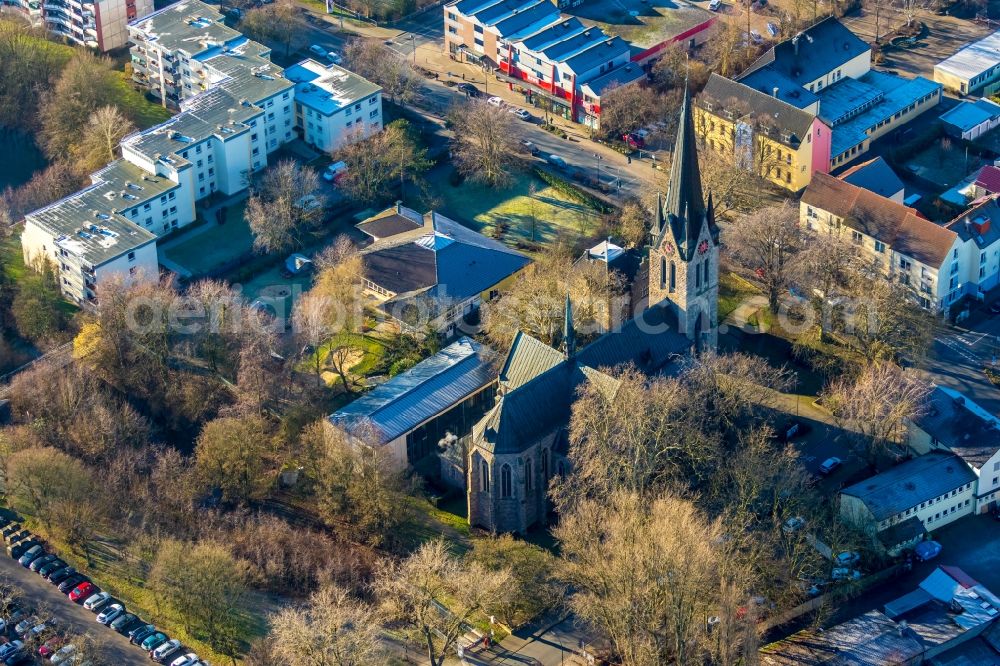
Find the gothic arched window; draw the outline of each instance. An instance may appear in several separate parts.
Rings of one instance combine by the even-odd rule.
[[[531,459],[528,459],[525,464],[526,491],[529,492],[533,490],[532,467],[532,463]]]
[[[482,492],[490,493],[490,473],[488,461],[483,460],[481,464],[481,488]]]
[[[672,294],[676,288],[676,266],[674,262],[670,262],[670,269],[669,290]]]
[[[666,272],[666,258],[661,256],[660,263],[660,289],[666,288],[667,279]]]
[[[512,496],[512,472],[511,468],[508,464],[504,464],[501,469],[501,497],[508,498]]]

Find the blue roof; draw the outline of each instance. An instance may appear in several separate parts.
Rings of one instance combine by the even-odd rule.
[[[507,39],[514,38],[521,31],[534,26],[546,25],[559,20],[560,15],[554,5],[547,0],[543,0],[527,9],[516,13],[497,22],[494,26],[501,36]]]
[[[466,337],[462,337],[436,354],[424,360],[341,409],[329,417],[332,423],[350,430],[366,423],[372,423],[378,430],[385,443],[409,432],[467,398],[492,382],[497,375],[489,360],[491,350]]]
[[[541,30],[523,39],[522,43],[526,49],[534,51],[546,48],[551,45],[587,29],[581,21],[575,17],[571,17],[565,20],[553,23]]]
[[[776,87],[778,91],[777,98],[797,108],[804,109],[814,104],[819,98],[813,93],[779,71],[769,68],[757,70],[739,78],[739,82],[765,94],[773,96]]]
[[[608,62],[620,54],[630,52],[630,44],[618,36],[609,37],[605,34],[601,33],[604,39],[597,44],[581,52],[566,59],[566,65],[575,72],[581,73]]]
[[[502,0],[502,1],[487,7],[478,10],[473,15],[479,22],[486,26],[491,26],[515,15],[540,7],[553,14],[558,14],[558,10],[547,0]]]
[[[833,71],[871,49],[869,45],[855,35],[836,18],[828,17],[794,36],[775,45],[749,67],[752,72],[763,68],[780,72],[802,86],[806,85]]]
[[[826,88],[818,95],[820,102],[819,116],[831,126],[839,125],[863,109],[881,101],[885,95],[884,91],[866,82],[863,77],[859,79],[846,78]]]
[[[888,198],[905,189],[904,184],[883,158],[880,156],[859,165],[840,175],[841,180]]]
[[[986,99],[981,99],[974,102],[963,101],[940,116],[941,120],[958,128],[963,132],[971,130],[983,123],[1000,117],[1000,106]]]
[[[892,117],[926,95],[938,92],[942,89],[942,85],[922,77],[910,79],[878,71],[871,71],[853,83],[860,82],[870,87],[881,91],[883,95],[880,102],[876,103],[868,110],[834,127],[831,148],[831,156],[837,156],[854,146],[859,144],[867,138],[867,130],[874,128],[879,123]],[[820,115],[825,116],[825,106],[827,102],[827,92],[836,88],[840,82],[820,95],[821,102]]]

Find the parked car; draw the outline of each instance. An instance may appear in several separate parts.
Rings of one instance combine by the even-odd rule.
[[[14,632],[18,637],[22,637],[28,633],[32,627],[38,623],[38,619],[34,616],[27,616],[16,624],[14,627]]]
[[[121,615],[125,613],[125,607],[120,603],[115,603],[108,606],[96,616],[96,621],[101,624],[106,625],[109,624]]]
[[[53,554],[45,554],[34,559],[30,564],[28,568],[34,572],[39,572],[41,568],[45,566],[49,563],[57,559],[57,555]]]
[[[72,644],[67,644],[60,648],[51,658],[51,663],[56,664],[60,664],[68,661],[76,651],[76,646]]]
[[[51,584],[56,585],[60,584],[65,580],[77,574],[77,570],[71,566],[67,566],[48,574],[47,579]]]
[[[41,544],[36,543],[25,550],[18,559],[19,564],[26,568],[36,559],[44,555],[44,550]]]
[[[328,50],[320,45],[314,44],[309,47],[309,52],[314,55],[320,58],[326,58],[328,54]]]
[[[4,539],[4,541],[9,543],[9,540],[11,536],[19,532],[22,528],[20,524],[15,522],[16,523],[11,523],[4,527],[0,532]]]
[[[127,635],[131,629],[142,623],[142,620],[137,616],[131,613],[125,613],[117,617],[108,625],[114,630],[123,635]]]
[[[645,147],[645,139],[640,135],[634,132],[633,132],[622,135],[622,139],[630,149],[641,149]]]
[[[50,660],[54,655],[63,645],[65,643],[65,639],[58,635],[56,635],[51,637],[38,647],[36,652],[41,658]]]
[[[177,639],[171,639],[150,651],[150,658],[157,663],[163,663],[174,656],[183,649],[181,641]]]
[[[112,598],[110,593],[105,591],[95,593],[86,599],[85,600],[82,607],[93,612],[98,612],[114,599]]]
[[[39,623],[32,627],[28,634],[33,644],[36,644],[42,642],[55,635],[55,626],[57,623],[54,617],[44,622]]]
[[[832,570],[831,577],[833,581],[852,580],[858,580],[862,577],[860,571],[844,567],[837,567]]]
[[[37,573],[44,578],[46,578],[53,573],[68,566],[66,562],[54,556],[53,558],[38,568]]]
[[[331,183],[338,181],[347,171],[347,164],[341,160],[328,166],[324,171],[322,175],[323,179]]]
[[[456,89],[464,93],[469,97],[476,98],[480,96],[480,90],[470,83],[464,82],[457,85]]]
[[[162,632],[158,631],[155,631],[142,640],[141,647],[144,651],[151,652],[169,641],[168,636]]]
[[[758,45],[763,44],[764,40],[759,32],[755,30],[751,30],[749,34],[750,40],[754,45]]]
[[[33,547],[41,543],[36,539],[32,538],[20,541],[16,544],[8,547],[8,552],[12,559],[19,560],[23,554]]]
[[[170,663],[170,666],[191,666],[199,661],[199,659],[196,653],[190,652],[180,657],[179,657]]]
[[[101,590],[91,582],[87,581],[82,583],[69,592],[68,598],[75,603],[81,603],[91,596],[99,592]]]
[[[780,31],[779,27],[774,23],[768,22],[766,27],[767,31],[771,37],[776,37],[779,35]]]
[[[796,516],[790,518],[783,523],[782,527],[782,531],[789,534],[796,532],[805,527],[806,523],[805,519],[800,516]]]
[[[853,551],[845,551],[839,553],[834,559],[835,564],[840,567],[849,567],[856,564],[860,561],[860,554]]]
[[[818,471],[821,475],[826,476],[832,473],[842,465],[842,461],[836,457],[830,457],[821,464]]]
[[[130,642],[135,645],[139,645],[148,636],[156,632],[155,626],[151,624],[141,624],[132,628],[127,634]]]
[[[14,608],[6,618],[0,618],[0,634],[6,634],[13,627],[22,620],[26,618],[28,614],[23,608]]]
[[[528,153],[532,155],[538,155],[539,151],[538,147],[532,142],[528,140],[521,140],[520,144],[521,144],[523,150]]]
[[[547,156],[546,161],[555,166],[561,169],[565,169],[569,166],[566,161],[562,156],[555,154],[551,154]]]
[[[812,429],[808,423],[797,419],[788,421],[781,426],[778,431],[779,439],[783,442],[788,442],[808,434]]]
[[[529,121],[533,118],[530,113],[524,109],[515,107],[513,107],[509,109],[510,114],[511,113],[521,120],[525,121]]]
[[[89,581],[89,578],[82,574],[77,573],[60,583],[57,588],[62,594],[67,594],[74,588],[84,582]]]
[[[342,62],[342,58],[340,54],[335,51],[331,50],[326,53],[326,58],[332,63],[339,66]]]
[[[487,104],[489,104],[496,107],[501,108],[505,105],[503,99],[497,96],[492,96],[487,99]]]
[[[15,655],[24,649],[24,643],[20,640],[14,640],[1,646],[0,647],[0,659],[5,661],[10,657]]]
[[[935,541],[923,541],[914,548],[914,553],[917,560],[922,561],[927,561],[936,557],[941,553],[942,549],[941,544]]]
[[[710,0],[709,5],[709,9],[712,11],[719,11],[722,6],[722,0]]]

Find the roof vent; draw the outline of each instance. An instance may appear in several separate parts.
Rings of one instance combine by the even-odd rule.
[[[778,98],[779,96],[779,87],[775,86],[774,88],[773,86],[772,93],[773,97]]]

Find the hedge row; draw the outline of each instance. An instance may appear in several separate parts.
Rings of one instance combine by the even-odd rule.
[[[571,199],[594,210],[603,214],[614,212],[616,208],[601,199],[587,192],[568,181],[536,166],[533,173],[547,184]]]

